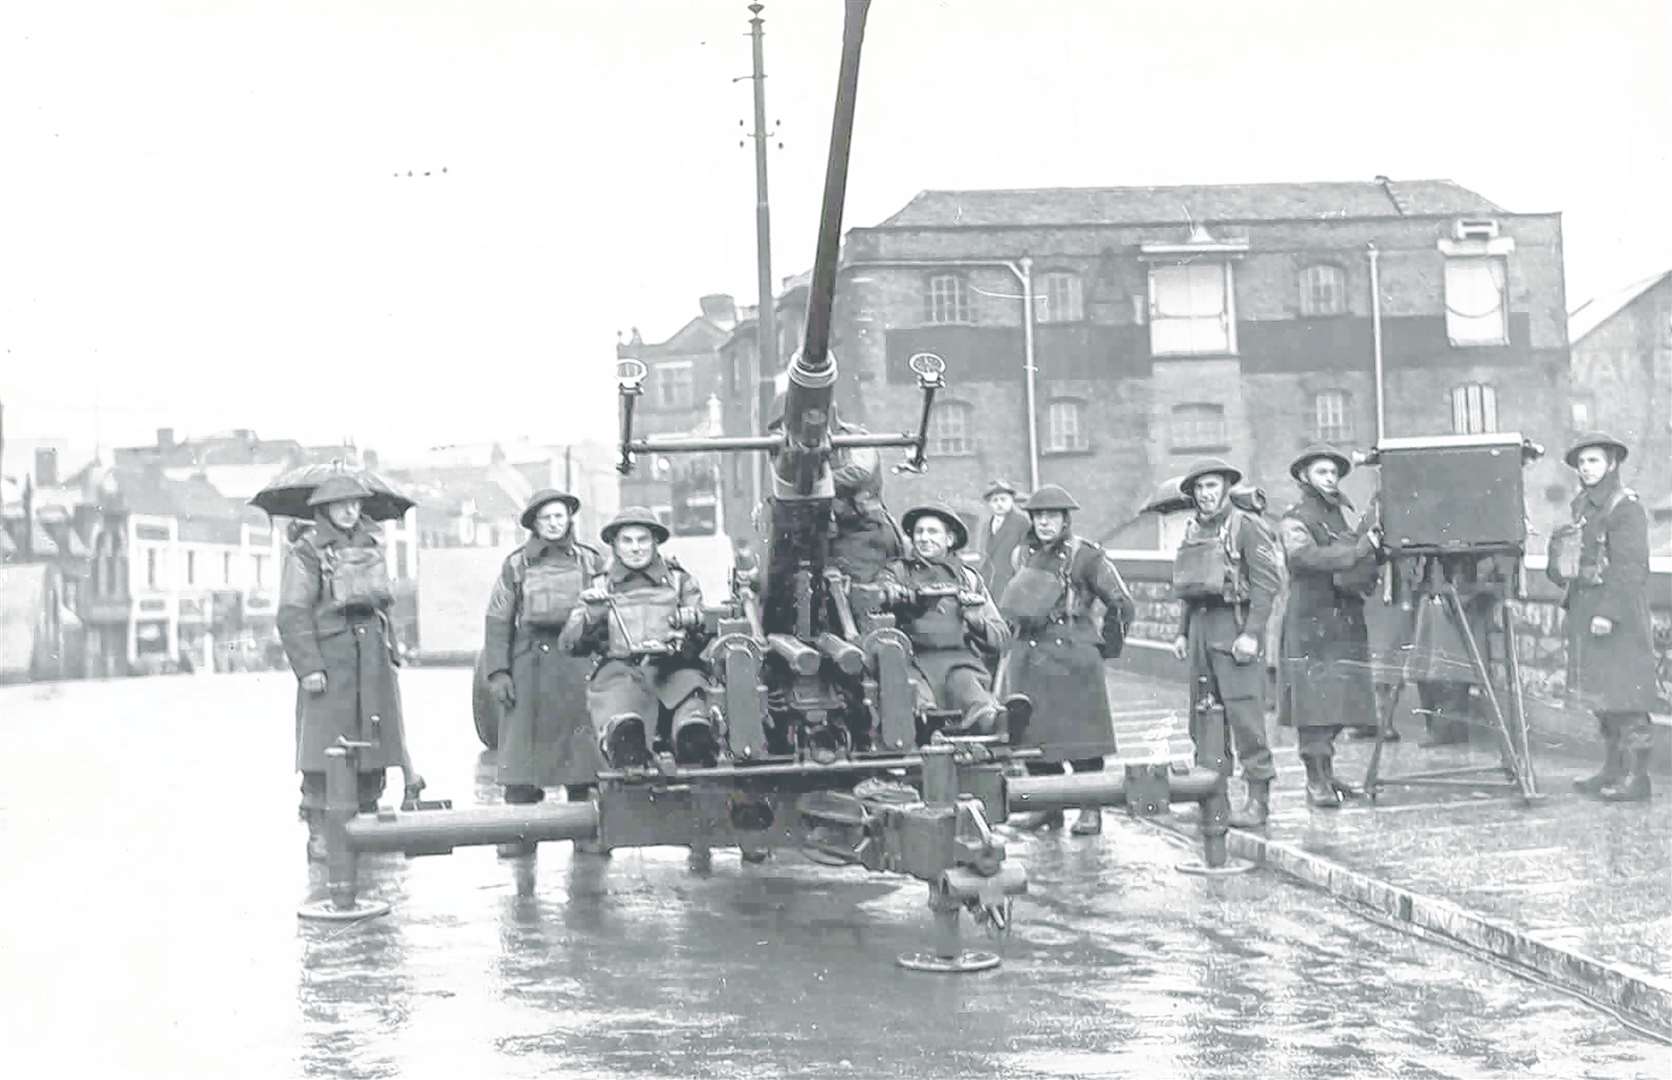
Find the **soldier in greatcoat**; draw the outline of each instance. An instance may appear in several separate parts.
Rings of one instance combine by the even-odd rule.
[[[1232,503],[1231,490],[1242,478],[1241,471],[1218,458],[1197,461],[1180,481],[1179,489],[1197,505],[1174,563],[1173,594],[1182,604],[1181,626],[1172,648],[1177,659],[1188,661],[1192,694],[1203,688],[1223,705],[1235,751],[1247,785],[1247,801],[1228,819],[1232,827],[1249,828],[1266,824],[1271,783],[1276,774],[1266,730],[1264,704],[1266,674],[1261,660],[1270,617],[1281,583],[1275,540],[1259,515]],[[1196,723],[1197,711],[1191,708],[1191,721]]]
[[[325,751],[341,738],[372,744],[357,754],[360,811],[373,812],[384,789],[387,767],[405,765],[404,733],[388,615],[393,600],[385,559],[375,526],[361,514],[362,502],[373,493],[357,478],[347,475],[325,480],[308,500],[315,520],[294,537],[283,564],[276,623],[284,651],[298,680],[296,711],[296,767],[303,774],[301,810],[309,829],[308,855],[312,860],[324,860]]]
[[[658,549],[670,534],[647,507],[626,507],[600,531],[601,538],[611,546],[612,558],[607,570],[595,577],[571,614],[559,642],[568,652],[600,658],[587,688],[587,708],[605,762],[617,768],[647,764],[664,713],[668,723],[667,736],[677,763],[711,766],[720,748],[709,711],[707,679],[700,662],[703,629],[701,589],[693,576]]]
[[[1646,801],[1650,796],[1649,760],[1653,743],[1649,714],[1656,706],[1655,660],[1649,602],[1649,552],[1646,513],[1636,493],[1622,484],[1619,468],[1629,453],[1625,444],[1603,432],[1583,434],[1564,456],[1582,485],[1571,505],[1572,520],[1553,534],[1547,567],[1549,580],[1564,588],[1570,696],[1595,712],[1605,744],[1605,761],[1599,773],[1575,783],[1575,790],[1610,801]]]
[[[505,558],[489,598],[485,619],[485,665],[489,690],[500,707],[497,777],[508,804],[540,803],[548,786],[565,785],[570,802],[587,799],[598,769],[597,746],[585,708],[585,692],[592,665],[558,646],[560,635],[582,592],[606,566],[602,552],[575,539],[575,519],[581,500],[567,492],[545,489],[534,493],[519,519],[530,537]],[[522,853],[527,845],[506,845],[505,854]]]
[[[1352,526],[1344,514],[1353,507],[1338,485],[1352,467],[1346,455],[1326,444],[1308,446],[1292,463],[1289,471],[1300,487],[1301,499],[1285,511],[1280,527],[1289,580],[1283,630],[1280,721],[1297,727],[1300,755],[1306,768],[1309,806],[1338,809],[1342,795],[1353,791],[1333,773],[1334,742],[1342,727],[1375,723],[1375,700],[1364,606],[1378,576],[1379,531],[1365,520]]]
[[[1024,728],[1030,712],[1026,697],[1016,695],[1002,707],[992,692],[992,680],[984,655],[1000,655],[1009,641],[1009,631],[980,576],[956,556],[967,542],[967,530],[955,512],[945,505],[924,505],[906,511],[901,525],[913,542],[912,553],[887,565],[878,580],[885,604],[893,609],[913,648],[913,672],[919,709],[952,708],[962,713],[960,732],[986,735],[998,730],[1001,712],[1005,714],[1006,727]],[[951,595],[925,596],[920,590],[951,587],[958,591]]]
[[[1014,571],[1012,560],[1014,550],[1028,532],[1030,525],[1027,515],[1016,507],[1017,490],[1004,479],[994,479],[982,495],[990,511],[977,534],[974,547],[981,557],[980,571],[992,596],[1001,596]]]
[[[1072,533],[1071,515],[1080,505],[1059,485],[1045,485],[1028,498],[1029,531],[1012,556],[1015,572],[998,604],[1012,628],[1012,642],[1004,667],[1005,690],[1026,695],[1032,704],[1032,715],[1023,744],[1043,748],[1043,760],[1026,763],[1032,774],[1064,773],[1066,761],[1078,772],[1101,771],[1105,756],[1116,751],[1103,662],[1118,656],[1134,608],[1129,592],[1099,545]],[[1083,836],[1101,832],[1101,809],[1095,806],[1082,807],[1073,831]],[[1063,816],[1058,811],[1022,821],[1027,825],[1060,825]],[[1094,605],[1100,601],[1107,607],[1101,630],[1094,617]]]

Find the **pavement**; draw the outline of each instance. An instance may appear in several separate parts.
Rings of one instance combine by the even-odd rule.
[[[1672,1031],[1672,784],[1657,776],[1657,791],[1648,804],[1607,804],[1573,793],[1570,781],[1594,771],[1598,763],[1534,751],[1538,798],[1530,803],[1509,791],[1386,786],[1375,802],[1361,798],[1336,811],[1309,809],[1293,731],[1269,722],[1279,774],[1273,788],[1273,817],[1266,829],[1232,832],[1231,853],[1318,887],[1418,933],[1437,937],[1560,985],[1662,1030]],[[1184,684],[1111,668],[1109,679],[1121,760],[1189,759]],[[1473,746],[1426,749],[1417,746],[1421,726],[1409,725],[1402,742],[1384,747],[1381,776],[1496,763],[1497,756],[1478,732]],[[1372,744],[1340,739],[1336,774],[1359,787],[1367,766]],[[1161,827],[1192,836],[1196,828],[1182,813],[1156,820]],[[1241,802],[1241,778],[1232,780],[1232,800]]]

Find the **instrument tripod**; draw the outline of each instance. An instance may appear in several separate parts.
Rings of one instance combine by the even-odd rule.
[[[1395,588],[1410,580],[1403,603],[1415,611],[1412,635],[1399,664],[1399,674],[1380,716],[1374,746],[1363,783],[1364,793],[1374,801],[1383,786],[1401,786],[1516,791],[1528,804],[1539,798],[1531,756],[1530,739],[1516,639],[1516,616],[1508,601],[1521,593],[1524,566],[1519,548],[1497,551],[1401,553],[1392,570],[1387,600]],[[1392,776],[1380,773],[1382,749],[1393,729],[1393,721],[1403,690],[1412,682],[1441,682],[1476,686],[1499,744],[1500,762],[1497,766],[1473,765]],[[1481,563],[1490,557],[1490,570],[1481,574]]]

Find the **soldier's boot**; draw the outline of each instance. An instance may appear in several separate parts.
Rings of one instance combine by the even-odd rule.
[[[1313,808],[1336,809],[1340,807],[1340,796],[1331,783],[1319,758],[1307,757],[1303,759],[1307,774],[1306,790],[1308,805]]]
[[[322,863],[328,860],[324,834],[324,812],[317,810],[303,810],[303,817],[308,829],[308,837],[306,849],[308,861]]]
[[[758,864],[766,862],[772,853],[770,848],[740,845],[740,855],[742,862],[750,864]]]
[[[1012,694],[1005,698],[1003,705],[1005,714],[1006,734],[1009,742],[1014,745],[1024,741],[1033,713],[1033,705],[1026,694]]]
[[[1036,830],[1061,827],[1065,820],[1064,812],[1059,809],[1047,811],[1025,811],[1008,815],[1004,823],[1010,828],[1018,830]]]
[[[1229,827],[1247,829],[1262,827],[1268,823],[1271,779],[1248,778],[1246,782],[1247,786],[1247,796],[1244,804],[1229,815],[1227,822]]]
[[[1077,818],[1071,829],[1072,835],[1080,836],[1101,835],[1103,824],[1101,806],[1081,806]]]
[[[1378,733],[1378,725],[1374,724],[1350,726],[1346,728],[1346,733],[1350,739],[1359,740],[1376,740]],[[1390,725],[1383,740],[1389,742],[1399,742],[1402,738],[1397,729]]]
[[[710,767],[716,764],[718,752],[718,742],[712,725],[706,717],[690,718],[679,725],[673,734],[673,750],[676,763],[683,765],[696,765]]]
[[[1624,775],[1601,789],[1600,796],[1605,802],[1637,802],[1650,800],[1651,784],[1648,770],[1651,751],[1646,749],[1633,749],[1627,755],[1627,771]]]
[[[1361,792],[1336,776],[1333,771],[1333,758],[1326,758],[1321,761],[1321,767],[1327,780],[1339,799],[1355,799],[1360,797]]]
[[[622,713],[611,718],[600,741],[600,750],[606,762],[614,768],[641,767],[649,763],[650,755],[645,735],[644,720],[636,713]]]
[[[422,775],[411,771],[406,771],[403,795],[403,803],[415,803],[421,798],[422,792],[427,788],[427,783]]]
[[[533,805],[542,802],[546,794],[540,786],[527,784],[506,784],[504,790],[504,802],[508,805]],[[501,843],[496,846],[497,856],[505,858],[515,858],[535,854],[535,845],[532,841],[518,840]]]
[[[1623,776],[1625,769],[1625,761],[1617,734],[1611,731],[1604,734],[1605,744],[1603,767],[1596,773],[1590,776],[1573,782],[1573,789],[1580,794],[1594,797],[1600,796],[1604,789],[1613,786]]]

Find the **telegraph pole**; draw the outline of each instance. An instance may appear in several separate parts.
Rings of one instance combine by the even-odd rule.
[[[768,417],[774,394],[774,380],[780,365],[774,303],[773,278],[771,268],[767,159],[768,137],[765,108],[762,3],[749,3],[753,61],[753,87],[756,190],[758,300],[757,324],[758,356],[754,435],[761,432]],[[762,497],[763,469],[755,469],[752,504],[758,505]]]

